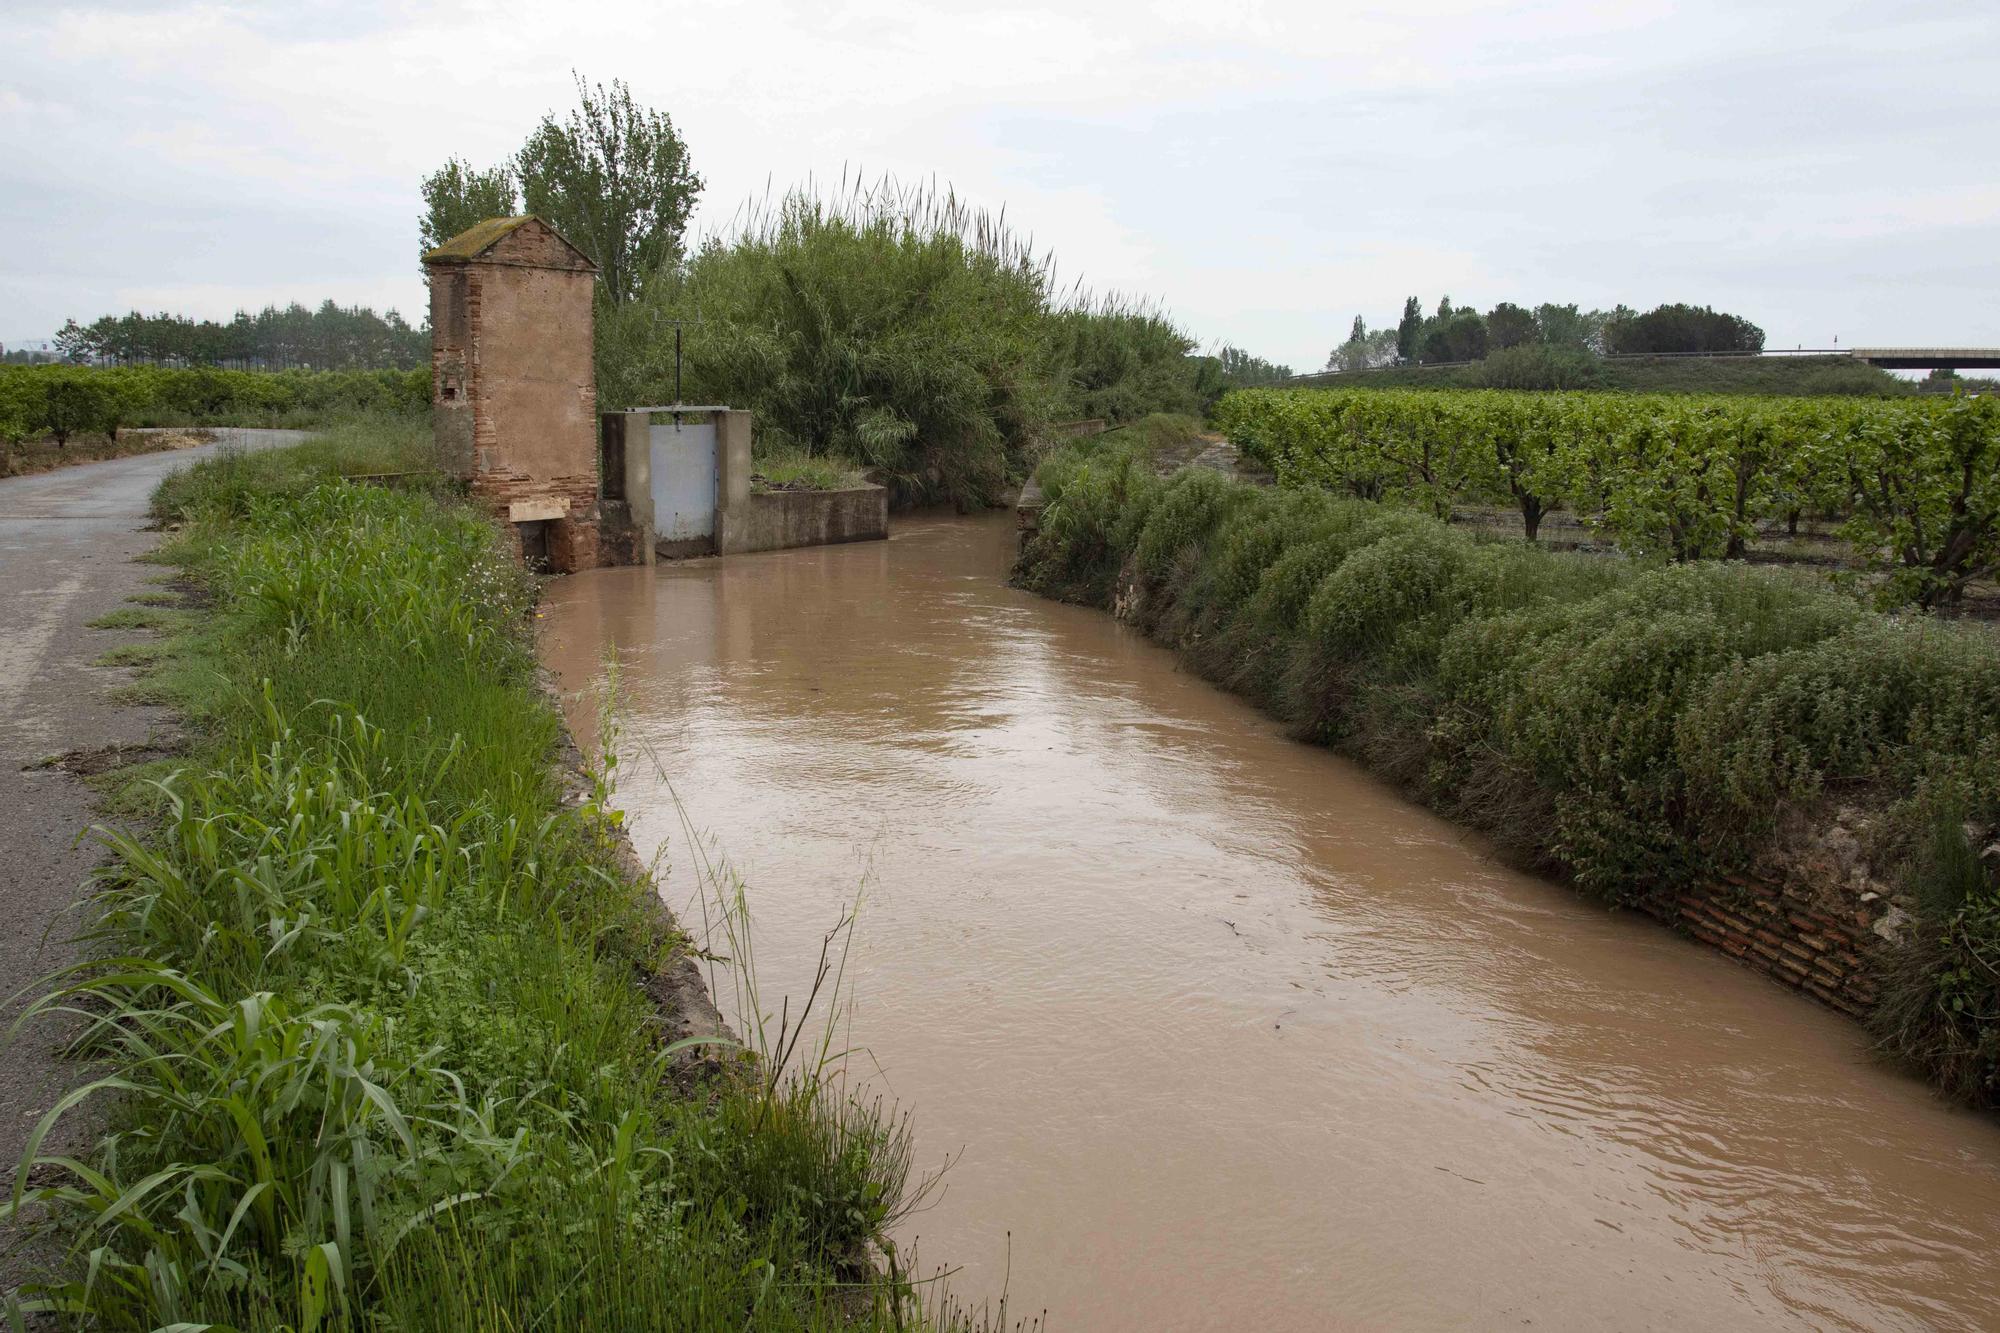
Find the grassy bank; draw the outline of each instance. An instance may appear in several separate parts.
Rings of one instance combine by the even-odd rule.
[[[379,423],[346,428],[300,448],[206,462],[162,486],[157,513],[182,527],[166,548],[197,608],[145,686],[179,705],[195,738],[185,758],[150,768],[122,796],[145,806],[138,835],[109,834],[90,956],[37,1006],[77,1013],[96,1080],[53,1109],[32,1141],[11,1202],[60,1230],[70,1257],[40,1299],[81,1327],[316,1329],[903,1327],[923,1320],[909,1291],[858,1260],[903,1202],[908,1145],[899,1128],[811,1075],[772,1077],[728,1059],[713,1080],[689,1085],[638,978],[681,947],[646,909],[649,886],[621,872],[601,773],[593,800],[567,805],[554,763],[561,722],[537,686],[529,627],[535,586],[499,555],[490,525],[446,494],[341,484],[338,475],[420,468],[424,432]],[[106,1131],[80,1161],[37,1156],[44,1129],[83,1100],[104,1104]]]
[[[1841,804],[1871,811],[1871,864],[1903,867],[1916,919],[1895,947],[1877,1026],[1887,1045],[1959,1097],[2000,1105],[2000,862],[1985,852],[2000,826],[2000,645],[1989,631],[1880,615],[1818,582],[1709,561],[1663,566],[1480,541],[1419,513],[1309,489],[1255,488],[1194,468],[1161,481],[1144,446],[1121,432],[1050,457],[1038,473],[1047,504],[1018,570],[1022,583],[1047,595],[1120,609],[1214,680],[1251,696],[1312,739],[1344,749],[1446,813],[1488,832],[1520,858],[1610,903],[1633,903],[1747,867]]]

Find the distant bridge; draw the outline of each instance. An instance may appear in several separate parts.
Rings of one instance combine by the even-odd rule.
[[[1789,357],[1844,357],[1891,369],[2000,369],[2000,347],[1796,348],[1768,348],[1755,351],[1718,352],[1642,352],[1609,354],[1604,359],[1612,361],[1662,359],[1743,359]]]
[[[2000,348],[1947,348],[1851,348],[1848,355],[1879,367],[1891,369],[2000,369]]]

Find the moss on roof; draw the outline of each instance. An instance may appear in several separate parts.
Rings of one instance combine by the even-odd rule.
[[[510,217],[492,218],[480,222],[460,233],[423,256],[424,262],[442,262],[469,261],[477,258],[498,241],[527,222],[536,220],[533,214]]]
[[[423,256],[424,263],[460,264],[478,261],[503,239],[529,222],[534,222],[545,228],[574,255],[583,270],[595,273],[596,266],[589,256],[544,219],[532,214],[488,219],[465,230]]]

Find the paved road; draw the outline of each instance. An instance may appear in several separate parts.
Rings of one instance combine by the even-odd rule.
[[[103,696],[128,674],[88,664],[132,633],[88,629],[87,622],[122,606],[158,568],[133,562],[160,539],[143,529],[150,492],[167,473],[230,446],[256,448],[297,441],[301,431],[227,430],[216,444],[0,480],[0,1032],[17,1011],[16,993],[74,958],[79,887],[100,858],[94,845],[77,838],[93,821],[92,793],[74,774],[41,762],[52,756],[116,745],[142,745],[169,721],[162,709],[113,706]],[[10,1186],[25,1140],[37,1119],[76,1077],[77,1069],[58,1060],[54,1031],[31,1029],[0,1051],[0,1181]],[[34,1257],[0,1241],[0,1289],[13,1287]]]

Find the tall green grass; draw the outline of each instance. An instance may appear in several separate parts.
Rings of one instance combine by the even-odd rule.
[[[1684,886],[1747,868],[1776,843],[1785,822],[1811,824],[1845,804],[1871,814],[1871,864],[1906,868],[1917,919],[1888,966],[1891,981],[1877,1025],[1888,1045],[1965,1099],[2000,1106],[2000,863],[1979,851],[2000,836],[2000,641],[1990,629],[1881,615],[1813,580],[1726,563],[1659,566],[1482,541],[1426,516],[1320,492],[1255,488],[1197,468],[1160,478],[1142,445],[1120,432],[1051,455],[1038,472],[1048,505],[1016,571],[1021,583],[1048,595],[1118,608],[1218,681],[1250,695],[1309,738],[1344,748],[1537,865],[1612,903],[1664,899]]]
[[[297,497],[325,483],[346,477],[395,475],[428,492],[441,495],[445,487],[428,421],[392,413],[350,414],[301,443],[281,449],[251,451],[226,446],[215,459],[170,473],[150,500],[154,519],[165,524],[199,523],[191,541],[169,551],[192,568],[207,559],[193,542],[214,542],[226,524],[248,517],[254,505]]]
[[[620,871],[603,773],[590,800],[570,802],[553,767],[561,724],[537,686],[528,626],[535,585],[502,557],[487,522],[439,497],[325,480],[415,458],[415,439],[378,425],[282,451],[206,463],[163,486],[157,507],[184,527],[168,552],[213,597],[161,678],[200,730],[193,752],[150,786],[155,821],[144,833],[101,832],[111,856],[98,881],[88,961],[59,976],[25,1021],[64,1011],[83,1027],[75,1053],[102,1074],[54,1107],[36,1128],[6,1212],[57,1230],[69,1257],[24,1303],[89,1328],[903,1328],[926,1319],[907,1282],[877,1273],[864,1253],[906,1201],[907,1131],[804,1068],[727,1056],[715,1078],[695,1086],[637,978],[684,945],[646,909],[650,887]],[[43,1154],[48,1131],[86,1101],[104,1104],[107,1129],[80,1159]]]
[[[755,455],[751,484],[754,492],[775,489],[797,489],[823,491],[846,489],[865,484],[864,474],[838,458],[816,457],[795,449],[772,444]]]

